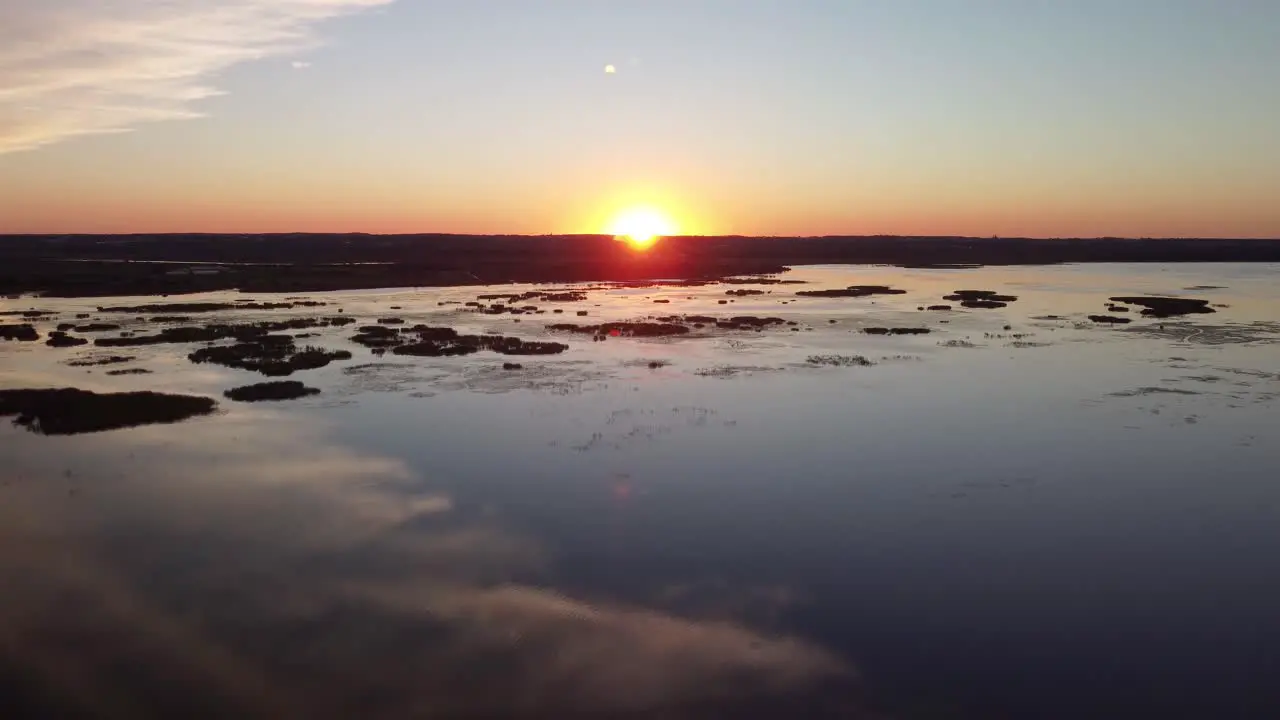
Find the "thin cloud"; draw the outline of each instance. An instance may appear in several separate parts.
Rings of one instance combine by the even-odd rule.
[[[311,67],[313,65],[309,62],[303,61],[291,61],[291,67],[295,69],[306,69]]]
[[[213,84],[218,74],[234,65],[313,48],[317,43],[315,24],[350,13],[389,4],[395,0],[119,0],[109,3],[98,0],[41,0],[37,2],[0,3],[0,154],[37,148],[76,136],[129,131],[145,123],[201,117],[197,102],[223,93]]]

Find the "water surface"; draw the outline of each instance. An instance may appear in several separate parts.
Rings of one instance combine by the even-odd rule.
[[[196,315],[196,323],[345,314],[544,339],[544,325],[687,314],[776,316],[797,323],[757,333],[705,330],[681,338],[609,338],[556,334],[571,350],[503,371],[504,357],[486,353],[459,358],[379,357],[348,341],[353,329],[327,329],[306,342],[354,351],[355,359],[293,376],[323,393],[283,404],[222,403],[218,414],[177,424],[54,438],[0,425],[0,679],[12,710],[127,716],[485,717],[489,716],[1018,718],[1263,717],[1280,712],[1272,671],[1280,625],[1277,399],[1280,395],[1280,267],[1265,265],[1104,265],[933,270],[862,267],[803,267],[783,277],[809,284],[596,289],[583,303],[538,303],[546,315],[482,316],[454,303],[534,286],[338,292],[309,295],[329,307]],[[127,348],[152,375],[106,376],[108,368],[66,365],[104,350],[0,343],[0,386],[169,391],[214,396],[261,375],[186,361],[188,344]],[[1149,293],[1207,298],[1216,314],[1134,322],[1116,328],[1089,323],[1111,296]],[[53,309],[41,331],[79,312],[157,299],[22,300],[0,302],[0,310]],[[919,311],[956,289],[990,289],[1020,297],[1003,310]],[[908,294],[850,299],[795,298],[797,289],[888,284]],[[860,332],[868,326],[930,327],[930,335],[879,337]],[[816,357],[864,357],[870,366],[811,363]],[[153,330],[149,322],[120,314],[125,329]],[[766,295],[729,297],[743,287]]]

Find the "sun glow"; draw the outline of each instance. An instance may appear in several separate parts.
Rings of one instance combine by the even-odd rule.
[[[639,207],[628,209],[618,214],[609,224],[606,232],[627,241],[635,249],[647,249],[660,237],[675,234],[677,230],[673,221],[661,211],[650,207]]]

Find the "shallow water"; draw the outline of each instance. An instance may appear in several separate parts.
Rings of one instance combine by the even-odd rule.
[[[1280,712],[1273,670],[1280,629],[1279,478],[1280,294],[1276,265],[1098,265],[932,270],[867,267],[803,267],[783,276],[810,284],[597,289],[579,304],[533,301],[546,315],[486,316],[447,303],[534,286],[341,292],[307,295],[329,307],[195,314],[194,323],[343,314],[542,339],[544,325],[680,314],[776,316],[799,323],[754,333],[716,330],[660,340],[551,334],[571,348],[557,357],[378,357],[347,340],[354,329],[323,329],[306,343],[353,350],[355,359],[293,376],[323,393],[284,403],[222,403],[219,414],[178,424],[51,438],[0,422],[0,680],[12,711],[89,710],[106,715],[498,716],[1015,718],[1262,717]],[[211,395],[265,378],[245,371],[187,362],[192,345],[54,349],[39,343],[0,342],[0,386],[162,391]],[[1199,296],[1221,306],[1215,314],[1133,322],[1116,328],[1088,323],[1114,294]],[[78,313],[157,298],[50,300],[0,300],[0,310],[51,309],[60,316],[34,321],[43,332]],[[917,311],[956,289],[990,289],[1020,297],[1004,310]],[[891,284],[907,295],[827,299],[794,297],[796,291],[854,284]],[[139,356],[121,366],[71,367],[67,361],[108,353]],[[876,337],[859,332],[869,326],[931,327],[931,335]],[[872,366],[813,364],[811,356],[857,356]],[[93,315],[141,331],[156,327],[127,315]],[[116,368],[148,368],[152,375],[106,376]],[[732,298],[724,292],[745,287],[769,294]],[[167,301],[242,298],[225,292]]]

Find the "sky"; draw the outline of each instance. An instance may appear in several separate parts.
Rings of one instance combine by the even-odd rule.
[[[590,233],[607,231],[615,216],[648,207],[685,234],[807,235],[870,234],[1066,237],[1125,236],[1280,237],[1280,3],[1273,0],[377,0],[0,0],[0,232],[323,232]]]

